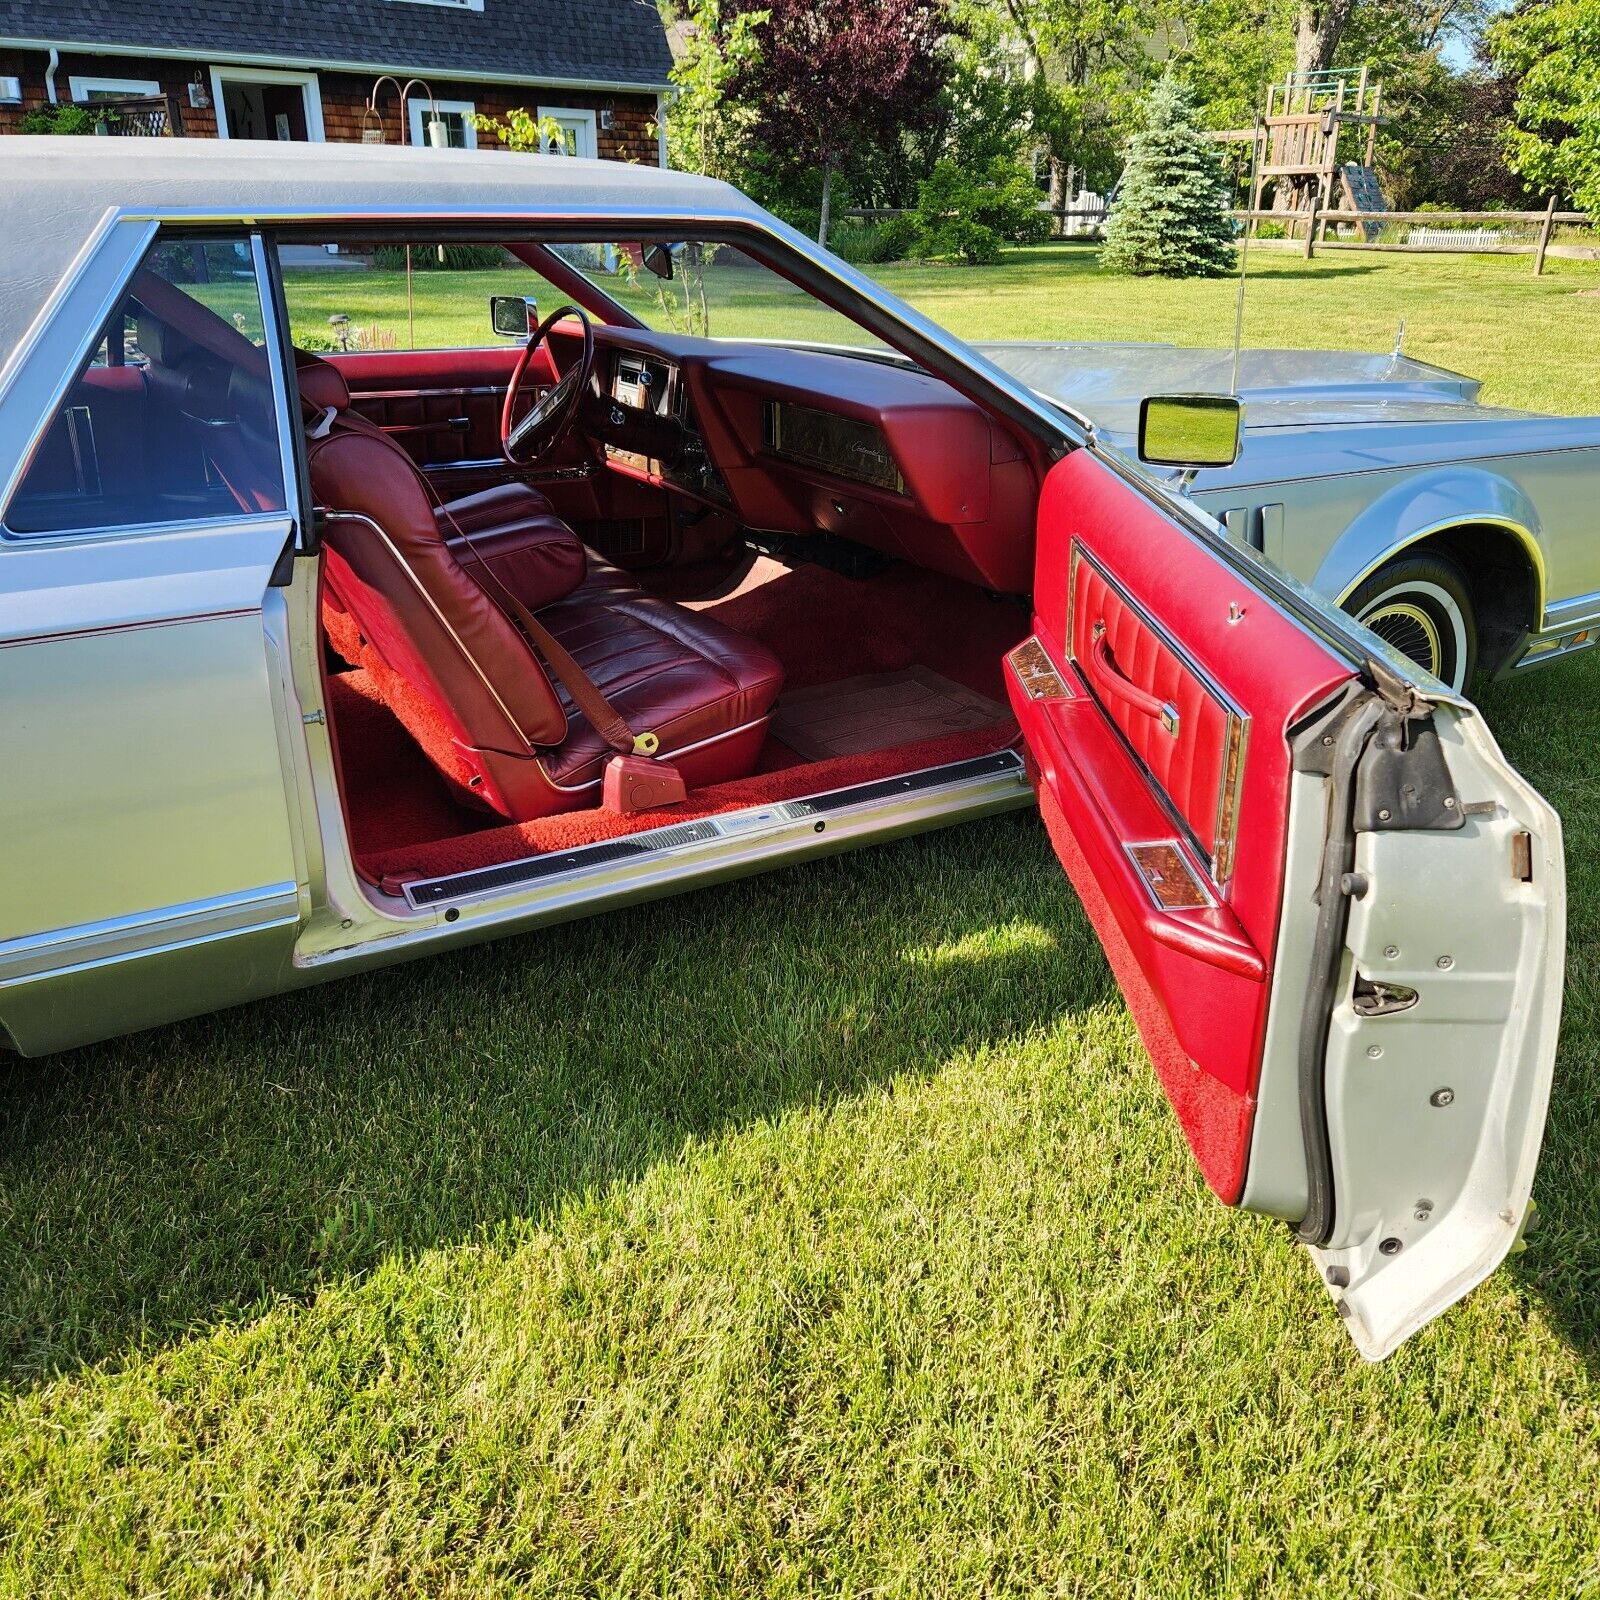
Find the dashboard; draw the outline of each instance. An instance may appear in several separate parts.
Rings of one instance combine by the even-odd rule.
[[[1046,462],[1013,432],[939,378],[895,361],[753,342],[717,341],[614,325],[595,327],[600,394],[611,403],[608,428],[590,441],[609,469],[680,494],[735,517],[753,530],[798,534],[829,533],[1000,592],[1024,593],[1031,589],[1035,511]]]

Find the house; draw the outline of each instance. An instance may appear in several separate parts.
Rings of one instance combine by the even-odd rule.
[[[50,104],[123,101],[107,131],[181,132],[184,136],[319,141],[373,140],[492,148],[496,136],[474,125],[473,115],[496,117],[516,107],[556,121],[568,153],[665,165],[661,117],[672,57],[654,0],[275,0],[259,6],[240,0],[0,0],[0,132],[14,131],[28,112]],[[409,90],[402,120],[400,87],[412,79],[425,80]]]

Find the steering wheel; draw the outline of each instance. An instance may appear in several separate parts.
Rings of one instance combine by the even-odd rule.
[[[556,309],[540,323],[522,350],[509,381],[501,416],[501,439],[504,456],[514,464],[526,464],[551,451],[568,434],[590,381],[594,365],[595,343],[592,322],[581,308],[569,304]],[[579,358],[518,422],[514,420],[517,403],[528,368],[536,352],[546,347],[552,326],[569,317],[576,317],[582,328],[582,349]]]

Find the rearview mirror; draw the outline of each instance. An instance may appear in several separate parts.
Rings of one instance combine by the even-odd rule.
[[[642,257],[644,266],[659,279],[670,281],[674,275],[674,267],[672,253],[669,246],[659,243],[653,243],[643,246]]]
[[[1236,396],[1198,395],[1147,396],[1140,405],[1138,455],[1147,464],[1188,468],[1229,466],[1237,459],[1241,446],[1244,406]]]
[[[491,326],[495,336],[525,338],[538,328],[539,320],[537,302],[534,297],[515,295],[495,295],[490,297]]]

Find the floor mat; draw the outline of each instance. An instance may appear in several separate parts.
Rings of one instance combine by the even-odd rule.
[[[858,676],[784,694],[773,711],[772,735],[803,758],[814,761],[859,754],[993,726],[1006,720],[1007,710],[997,702],[918,664],[902,670]]]

